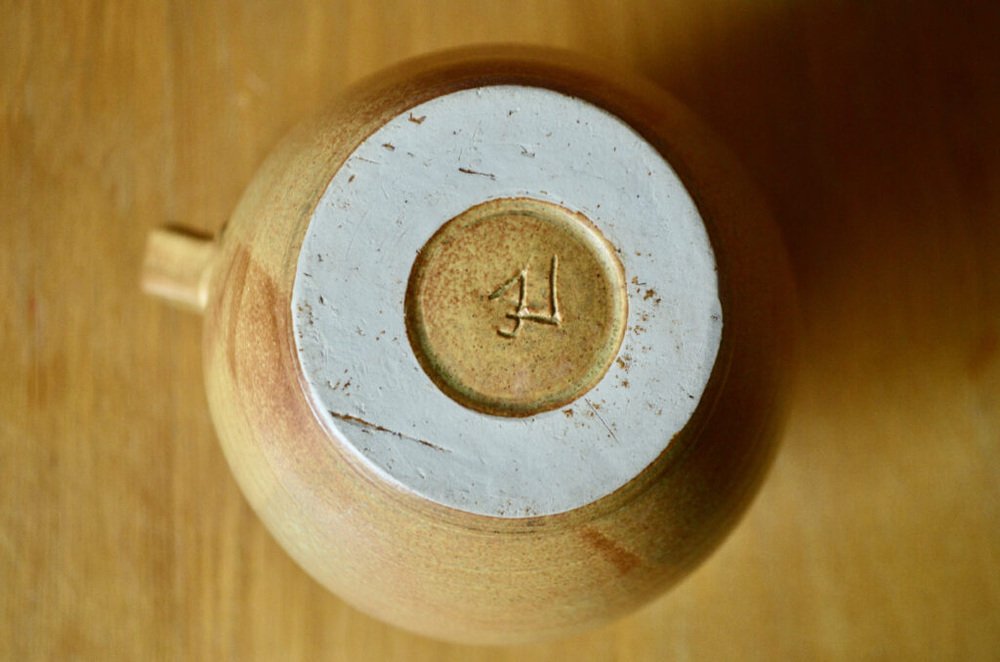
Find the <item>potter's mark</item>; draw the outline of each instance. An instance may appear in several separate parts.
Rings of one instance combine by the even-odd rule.
[[[495,300],[503,296],[515,283],[519,283],[517,305],[514,312],[507,313],[505,317],[514,321],[514,327],[510,329],[497,328],[497,333],[504,338],[512,339],[516,337],[524,322],[534,322],[559,327],[562,320],[559,308],[557,287],[558,255],[553,255],[550,265],[549,278],[549,314],[545,314],[534,311],[528,306],[528,280],[529,270],[527,266],[523,268],[489,295],[488,300]]]

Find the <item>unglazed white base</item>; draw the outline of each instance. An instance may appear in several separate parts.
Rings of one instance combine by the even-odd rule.
[[[292,311],[296,348],[314,407],[334,436],[388,480],[427,499],[470,513],[511,518],[552,514],[583,506],[619,489],[658,457],[691,416],[701,397],[718,354],[723,323],[713,251],[699,212],[672,168],[643,138],[616,117],[584,101],[549,90],[507,85],[465,90],[439,97],[402,113],[364,140],[334,177],[316,209],[302,246],[293,288]],[[408,343],[403,312],[407,281],[416,253],[442,224],[475,204],[496,198],[524,196],[550,201],[588,216],[617,250],[628,280],[628,329],[615,364],[592,390],[564,408],[524,418],[495,417],[469,410],[442,393],[421,369]]]

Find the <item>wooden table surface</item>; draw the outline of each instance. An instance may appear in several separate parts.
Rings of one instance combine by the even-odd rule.
[[[79,0],[71,3],[0,1],[0,558],[0,655],[8,659],[473,660],[1000,659],[1000,10],[991,2],[576,1],[136,3]],[[312,582],[273,542],[237,491],[214,436],[201,382],[200,319],[141,296],[136,285],[145,235],[154,226],[176,222],[213,233],[221,226],[265,154],[291,125],[315,113],[348,82],[406,56],[447,46],[505,40],[567,46],[636,67],[687,102],[726,138],[765,190],[788,240],[801,292],[802,362],[784,445],[766,485],[742,524],[710,560],[671,593],[618,624],[571,639],[513,650],[454,647],[391,629],[353,610]]]

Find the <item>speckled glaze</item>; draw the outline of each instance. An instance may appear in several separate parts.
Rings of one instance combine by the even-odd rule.
[[[408,283],[404,312],[412,350],[430,378],[451,397],[464,406],[490,414],[523,417],[554,409],[577,400],[603,377],[618,354],[626,328],[628,310],[625,274],[613,248],[588,219],[554,204],[526,198],[500,198],[476,205],[444,224],[418,252]]]
[[[226,456],[246,497],[278,541],[318,581],[360,609],[399,626],[435,637],[477,643],[519,642],[563,634],[614,619],[654,597],[695,567],[722,539],[752,498],[773,454],[792,342],[791,283],[780,239],[760,200],[732,159],[702,125],[672,99],[645,81],[569,54],[530,49],[455,51],[407,63],[356,85],[326,115],[294,132],[270,157],[247,190],[220,240],[205,310],[204,355],[209,402]],[[691,417],[661,455],[615,492],[579,507],[546,516],[491,517],[441,505],[387,479],[331,432],[307,390],[294,339],[292,292],[303,240],[323,193],[354,148],[383,124],[420,103],[455,91],[491,85],[536,86],[583,99],[625,121],[669,162],[696,203],[714,249],[725,327],[710,379]]]

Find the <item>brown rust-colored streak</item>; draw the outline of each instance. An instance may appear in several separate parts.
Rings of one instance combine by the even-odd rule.
[[[246,282],[250,259],[249,250],[241,246],[234,255],[223,281],[220,286],[224,297],[231,300],[224,303],[224,308],[228,309],[225,336],[227,365],[231,374],[235,379],[237,372],[237,360],[236,351],[238,335],[238,326],[241,318],[238,307],[232,299],[241,295]]]
[[[621,546],[620,544],[596,530],[591,528],[583,528],[580,533],[581,538],[590,546],[604,557],[610,563],[616,567],[622,576],[640,565],[642,561],[637,555]]]
[[[235,330],[229,340],[229,349],[235,357],[233,383],[253,405],[247,408],[248,418],[252,425],[262,433],[262,438],[271,438],[289,435],[301,442],[308,438],[307,431],[314,429],[316,421],[296,378],[294,370],[295,361],[288,330],[290,326],[290,306],[286,295],[268,271],[250,257],[247,267],[243,291],[230,314],[238,319],[230,324]],[[272,457],[276,464],[283,463],[290,458]]]
[[[969,374],[973,379],[977,379],[982,376],[992,362],[996,357],[1000,348],[1000,334],[995,328],[991,328],[981,335],[969,357],[967,364],[967,369]]]
[[[269,274],[251,259],[246,270],[245,286],[239,306],[233,311],[236,318],[231,327],[237,329],[236,334],[229,339],[233,345],[243,340],[244,346],[248,346],[247,339],[255,339],[256,356],[248,355],[236,363],[237,369],[253,375],[253,384],[255,388],[278,381],[283,377],[282,344],[282,329],[279,322],[280,302],[276,286]],[[244,376],[236,372],[233,377],[238,381]]]

